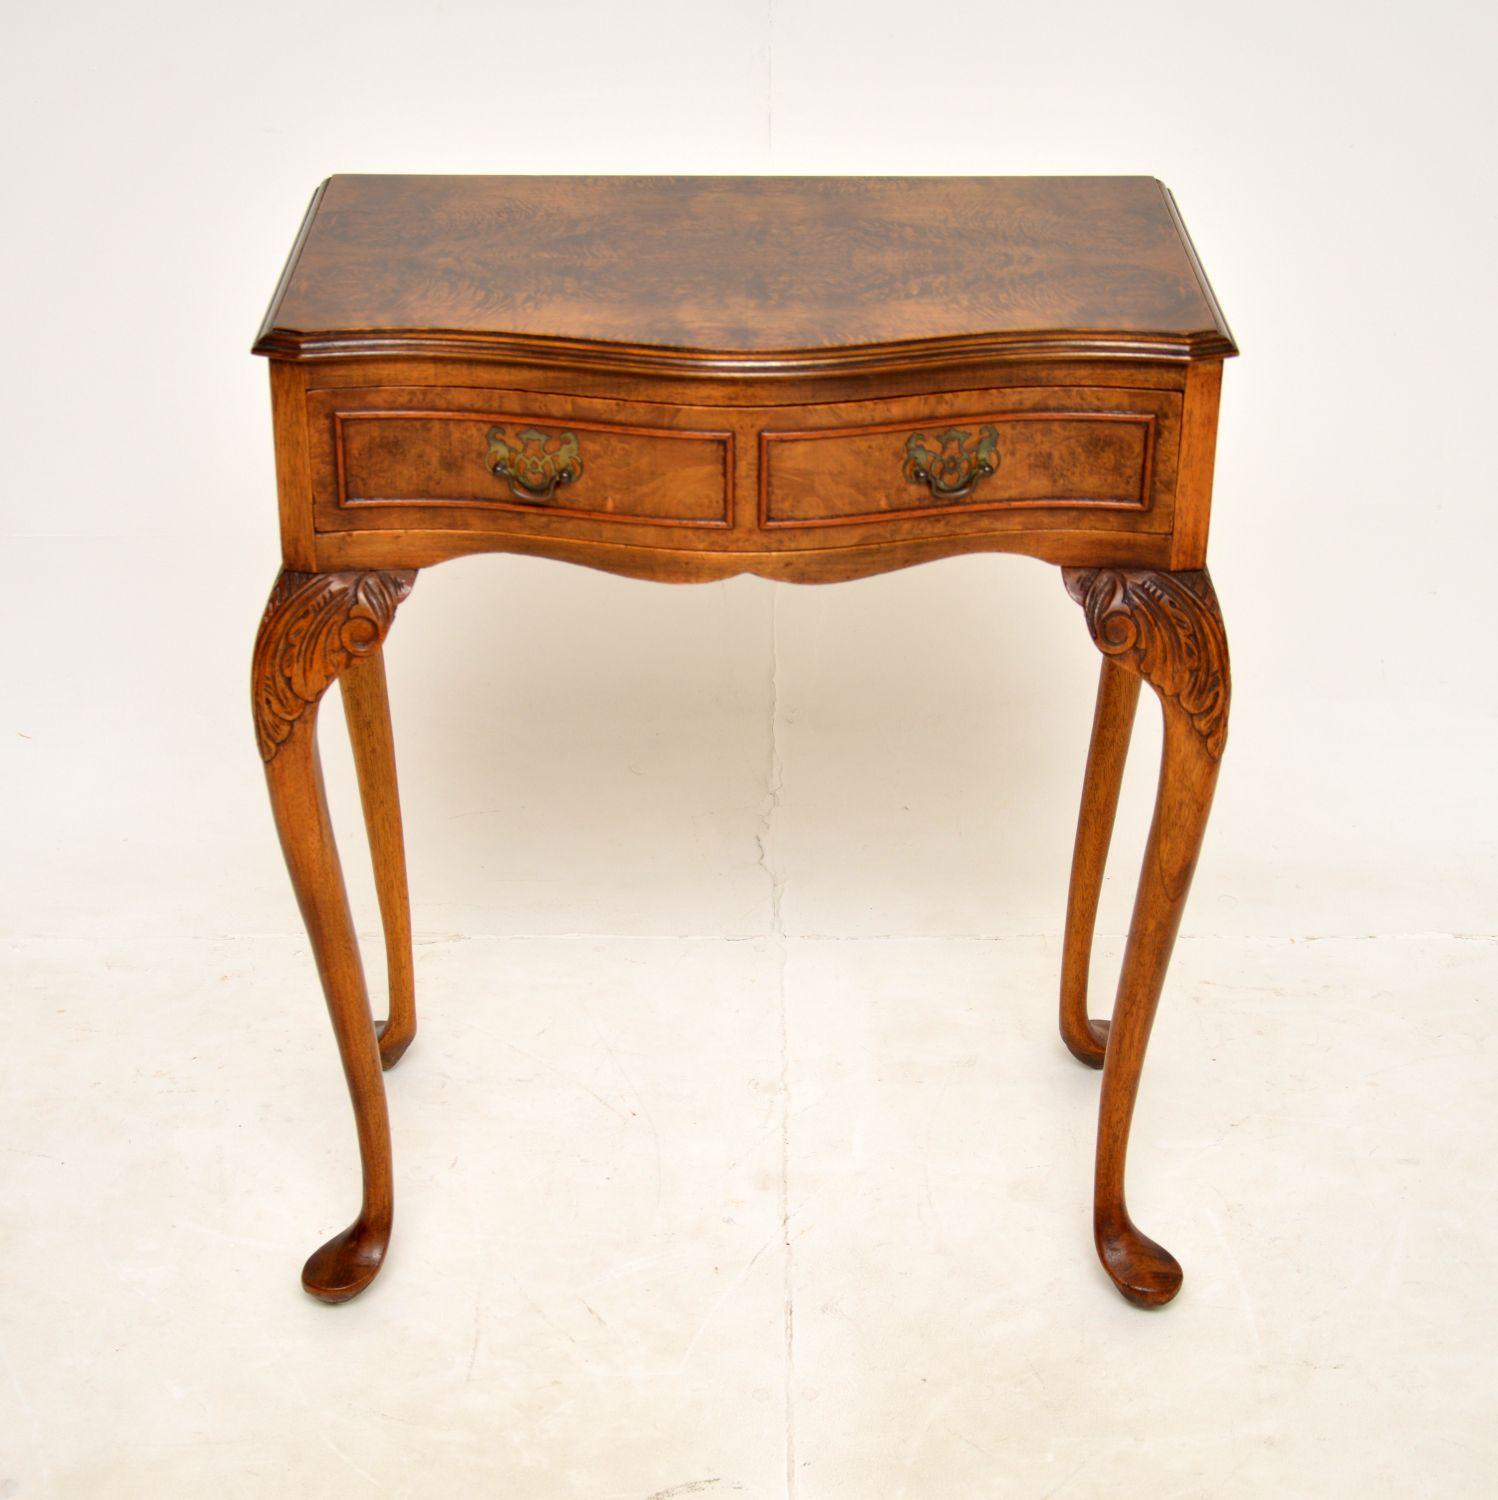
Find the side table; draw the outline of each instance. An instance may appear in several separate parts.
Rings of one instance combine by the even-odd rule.
[[[1069,892],[1061,980],[1061,1036],[1080,1061],[1103,1070],[1094,1191],[1094,1238],[1104,1268],[1130,1302],[1164,1304],[1181,1285],[1180,1264],[1132,1223],[1125,1201],[1125,1157],[1143,1057],[1206,823],[1225,741],[1230,690],[1227,638],[1205,561],[1222,361],[1237,351],[1168,191],[1151,178],[623,178],[335,176],[317,190],[254,348],[269,357],[283,563],[254,645],[252,707],[276,825],[317,964],[353,1104],[364,1179],[359,1217],[306,1261],[303,1286],[328,1303],[352,1298],[378,1274],[390,1240],[393,1198],[390,1136],[381,1069],[397,1063],[415,1034],[410,915],[382,646],[419,569],[469,552],[523,552],[660,582],[706,581],[744,574],[822,584],[977,551],[1019,552],[1059,566],[1103,659]],[[1141,682],[1157,693],[1165,724],[1155,809],[1111,1023],[1087,1016],[1088,963],[1103,871]],[[386,939],[390,1012],[374,1025],[324,795],[315,734],[318,700],[336,679],[344,696]]]

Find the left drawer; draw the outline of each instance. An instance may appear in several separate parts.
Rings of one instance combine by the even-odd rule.
[[[319,531],[400,528],[566,530],[568,521],[661,527],[729,527],[732,523],[733,433],[674,425],[691,414],[664,410],[660,426],[607,402],[504,391],[413,387],[365,387],[309,391],[307,399],[314,508]]]

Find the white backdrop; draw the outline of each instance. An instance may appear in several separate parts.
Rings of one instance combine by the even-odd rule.
[[[128,1119],[171,1121],[182,1160],[222,1160],[276,1245],[218,1238],[250,1282],[228,1350],[224,1431],[243,1396],[233,1373],[274,1305],[274,1369],[294,1344],[321,1381],[327,1325],[274,1300],[350,1180],[348,1117],[267,807],[248,706],[249,647],[279,560],[266,371],[247,350],[313,187],[331,172],[1149,173],[1171,186],[1243,351],[1225,375],[1211,558],[1232,644],[1236,697],[1225,771],[1184,933],[1233,941],[1496,936],[1498,845],[1490,578],[1498,531],[1492,439],[1495,10],[1489,5],[931,3],[471,3],[57,4],[9,16],[0,88],[4,588],[0,590],[0,910],[12,1020],[78,1011],[27,1067],[6,1139],[34,1130],[6,1202],[31,1216],[14,1246],[114,1298],[81,1232],[54,1249],[40,1222],[90,1223],[94,1200],[40,1159],[76,1112],[79,1161]],[[571,934],[701,937],[1028,937],[1027,1025],[1052,1027],[1055,952],[1098,659],[1054,569],[1021,558],[971,557],[819,590],[749,580],[666,589],[527,558],[477,557],[424,572],[387,647],[422,967],[451,939]],[[1323,1255],[1280,1243],[1238,1276],[1251,1326],[1233,1346],[1228,1410],[1266,1359],[1312,1371],[1334,1421],[1343,1346],[1299,1346],[1352,1247],[1437,1232],[1465,1242],[1471,1181],[1428,1184],[1442,1214],[1381,1197],[1370,1167],[1343,1199],[1361,1227]],[[1280,1121],[1307,1119],[1315,1092],[1288,1039],[1310,1033],[1328,1071],[1376,992],[1389,1028],[1489,962],[1327,944],[1319,989],[1291,954],[1278,958],[1279,1048],[1236,1083],[1244,1119],[1279,1060]],[[1482,1162],[1493,1117],[1470,1097],[1456,1148],[1441,1144],[1439,1100],[1471,1087],[1459,1041],[1406,1079],[1351,1060],[1328,1139],[1361,1163],[1368,1124],[1396,1095],[1432,1160]],[[434,1192],[364,1324],[350,1308],[340,1337],[373,1339],[399,1308],[412,1349],[458,1328],[444,1366],[474,1373],[481,1316],[416,1294],[463,1300],[478,1254],[438,1289]],[[153,1227],[163,1210],[125,1155],[112,1174],[139,1214],[119,1240],[136,1287],[186,1298],[178,1361],[199,1358],[194,1321],[224,1290]],[[269,1025],[290,1037],[252,1096],[240,1082],[191,1102],[243,1006],[290,976]],[[1158,715],[1145,695],[1102,924],[1123,930],[1153,789]],[[29,1335],[50,1386],[17,1364],[35,1439],[27,1474],[57,1456],[36,1414],[74,1410],[68,1363],[114,1306],[55,1348],[47,1303]],[[375,927],[350,764],[333,693],[322,720],[329,784],[361,927]],[[1398,1327],[1341,1300],[1364,1373],[1402,1364]],[[1288,1128],[1257,1140],[1261,1204],[1323,1189],[1274,1175],[1305,1143]],[[1078,1284],[1078,1360],[1090,1360],[1098,1325],[1130,1351],[1142,1325],[1094,1321],[1093,1287],[1058,1261],[1057,1285]],[[327,1166],[281,1118],[281,1067],[300,1077],[293,1122],[325,1109]],[[134,1365],[120,1387],[94,1382],[101,1430],[148,1392]],[[463,981],[443,995],[449,1044],[490,999]],[[1455,1348],[1468,1317],[1457,1295],[1438,1307],[1430,1358]],[[173,1213],[208,1217],[201,1170],[181,1168]],[[1197,1216],[1197,1265],[1228,1265],[1221,1229]],[[219,1128],[251,1096],[267,1149]],[[1304,1393],[1264,1378],[1260,1397],[1294,1425]],[[141,1493],[172,1493],[165,1447],[144,1463]],[[1243,997],[1222,1011],[1242,1045],[1263,1031]],[[1267,1312],[1301,1260],[1310,1267],[1285,1321]],[[1176,1347],[1176,1390],[1191,1391],[1200,1342]],[[847,943],[849,971],[877,984],[884,961]],[[105,1044],[115,1026],[166,1055],[130,1057]],[[1375,1444],[1399,1429],[1375,1399],[1362,1417]],[[1210,1282],[1195,1317],[1236,1303],[1234,1285]],[[1116,1352],[1118,1370],[1154,1371],[1156,1357]],[[661,1001],[661,1056],[683,1010]],[[452,1412],[442,1382],[412,1387]],[[1449,1375],[1420,1366],[1433,1401]],[[1080,1194],[1087,1149],[1067,1155]],[[601,987],[610,965],[576,958]]]
[[[1492,931],[1496,830],[1487,576],[1495,529],[1487,362],[1495,342],[1490,9],[1084,5],[1061,26],[1044,7],[844,5],[363,4],[32,8],[15,19],[5,84],[6,236],[4,708],[5,926],[12,934],[295,931],[249,733],[247,651],[277,557],[265,368],[246,349],[313,185],[336,171],[1156,173],[1173,188],[1244,351],[1225,379],[1212,557],[1236,662],[1232,748],[1187,930],[1306,935]],[[761,834],[791,933],[999,933],[1056,931],[1097,660],[1054,571],[1024,560],[972,558],[816,592],[750,580],[668,591],[528,560],[485,557],[424,574],[389,649],[419,927],[430,932],[757,932],[772,920]],[[1152,785],[1153,740],[1141,735],[1118,848],[1135,851]],[[349,812],[348,765],[329,752],[337,808]],[[1108,925],[1126,920],[1127,877],[1110,881]],[[768,819],[772,737],[781,767],[777,816]]]

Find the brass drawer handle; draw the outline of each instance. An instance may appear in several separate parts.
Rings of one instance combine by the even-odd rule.
[[[924,433],[914,433],[907,440],[903,475],[910,483],[924,483],[933,497],[942,501],[967,498],[982,479],[995,473],[1000,461],[996,426],[987,423],[980,428],[975,443],[967,430],[949,429],[938,436],[934,447]]]
[[[531,426],[517,431],[511,440],[505,427],[495,426],[488,431],[486,465],[494,476],[507,479],[511,493],[518,499],[533,503],[543,503],[552,499],[557,489],[578,480],[583,471],[578,439],[571,430],[553,434]]]

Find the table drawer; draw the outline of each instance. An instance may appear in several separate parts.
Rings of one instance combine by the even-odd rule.
[[[732,522],[733,433],[645,423],[620,417],[603,402],[571,401],[560,405],[552,398],[519,392],[363,388],[309,392],[314,499],[320,529],[417,527],[515,527],[517,516],[649,526],[726,527]],[[673,420],[690,420],[690,414],[670,414]]]
[[[1048,387],[962,393],[926,403],[875,403],[838,409],[839,422],[760,433],[760,524],[768,530],[867,524],[888,520],[1046,510],[1096,516],[1105,525],[1167,530],[1179,434],[1180,396],[1171,391]]]

